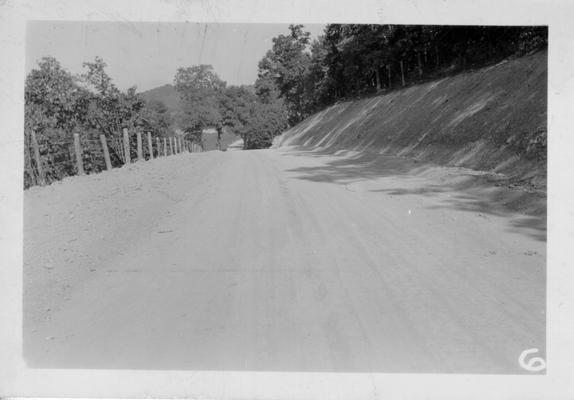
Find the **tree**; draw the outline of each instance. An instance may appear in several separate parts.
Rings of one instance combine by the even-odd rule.
[[[38,64],[38,68],[33,69],[26,78],[25,99],[25,188],[38,183],[35,161],[31,156],[31,131],[35,132],[39,146],[43,169],[46,173],[47,182],[51,182],[76,173],[75,158],[73,151],[73,133],[81,133],[84,167],[87,173],[100,171],[105,168],[99,136],[103,134],[110,140],[110,153],[112,165],[121,165],[123,150],[119,140],[111,140],[114,136],[118,139],[121,134],[121,128],[144,129],[155,135],[164,134],[172,123],[166,109],[157,104],[147,105],[133,86],[123,93],[115,86],[105,70],[106,64],[102,59],[97,57],[93,62],[84,63],[85,73],[75,76],[66,71],[55,58],[45,57]],[[132,148],[135,155],[135,140]]]
[[[219,108],[220,97],[227,84],[214,72],[212,65],[199,65],[186,68],[179,68],[174,79],[174,86],[179,93],[183,103],[182,110],[178,116],[178,123],[183,130],[187,133],[192,140],[201,141],[201,133],[204,128],[209,127],[220,128],[222,123],[221,121],[222,117]]]
[[[78,84],[76,78],[62,67],[54,57],[45,57],[40,60],[37,69],[33,69],[27,76],[25,86],[25,161],[26,165],[25,174],[25,188],[38,183],[37,171],[38,167],[31,155],[31,132],[35,132],[39,146],[40,154],[48,182],[73,174],[73,166],[69,150],[69,145],[74,130],[82,118],[82,109],[79,99],[85,94]]]
[[[172,122],[168,108],[161,100],[152,100],[146,103],[141,116],[141,124],[145,131],[151,132],[153,135],[160,136],[165,136],[173,133]]]
[[[121,165],[125,160],[120,138],[122,133],[122,129],[126,128],[131,132],[148,129],[150,125],[143,117],[150,112],[146,108],[146,102],[137,91],[136,87],[128,88],[126,92],[120,91],[114,84],[105,70],[107,65],[100,57],[96,57],[94,61],[82,63],[86,72],[79,77],[86,90],[82,102],[85,108],[83,121],[84,133],[96,143],[100,134],[104,134],[108,139],[117,138],[111,141],[110,154],[113,165]],[[92,168],[96,171],[102,170],[104,166],[99,147],[95,146],[91,148],[85,148],[86,162],[93,165],[88,165],[88,169]],[[135,141],[130,141],[130,153],[135,157],[137,149]]]
[[[273,47],[258,64],[258,78],[256,82],[256,90],[262,101],[270,103],[275,96],[273,91],[277,91],[279,97],[283,99],[288,109],[290,124],[294,124],[302,120],[307,114],[307,103],[305,94],[306,80],[302,79],[308,72],[310,61],[310,55],[307,49],[310,34],[304,31],[302,25],[289,25],[290,35],[279,35],[273,39]]]
[[[271,146],[274,137],[282,133],[289,125],[289,116],[285,107],[279,102],[269,103],[255,102],[250,109],[250,114],[248,120],[248,130],[245,136],[244,143],[244,149],[255,149],[266,148]]]
[[[141,119],[141,115],[146,105],[145,101],[137,92],[135,87],[131,87],[124,93],[119,90],[112,82],[111,78],[107,74],[105,70],[107,65],[101,58],[96,57],[94,62],[85,62],[83,65],[88,71],[80,76],[81,80],[87,89],[86,96],[84,100],[87,105],[87,112],[85,118],[85,122],[88,127],[93,129],[97,129],[102,133],[111,136],[119,134],[122,128],[135,128],[146,124]]]
[[[547,43],[547,27],[489,26],[376,25],[364,24],[328,24],[323,35],[311,45],[311,59],[308,73],[299,77],[300,82],[306,85],[308,96],[312,100],[306,107],[313,110],[342,98],[380,90],[385,86],[390,89],[400,82],[406,84],[419,81],[425,78],[451,74],[457,71],[496,62],[514,54],[522,54],[545,47]]]
[[[221,101],[222,124],[243,139],[244,149],[250,149],[265,148],[270,146],[274,137],[283,132],[288,125],[288,117],[287,110],[280,99],[276,99],[270,102],[263,102],[250,88],[243,86],[231,86],[226,89]]]

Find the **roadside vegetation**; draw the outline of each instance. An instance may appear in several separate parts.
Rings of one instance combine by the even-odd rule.
[[[199,65],[179,68],[174,78],[174,87],[180,100],[176,110],[157,100],[147,99],[133,87],[125,91],[119,90],[105,71],[106,63],[100,58],[84,63],[84,72],[75,76],[63,68],[55,58],[43,58],[27,77],[25,92],[25,187],[38,184],[32,151],[32,139],[37,141],[47,181],[52,182],[75,174],[73,155],[73,133],[82,133],[84,163],[87,173],[101,172],[105,168],[98,136],[103,133],[109,142],[111,162],[116,167],[123,163],[120,137],[123,127],[133,133],[139,131],[151,132],[153,137],[174,136],[179,130],[191,141],[202,144],[202,133],[207,128],[215,128],[219,139],[224,132],[230,132],[242,138],[244,149],[268,148],[275,137],[312,114],[341,100],[389,91],[428,80],[495,63],[506,58],[530,53],[547,47],[547,27],[370,25],[358,24],[328,24],[321,36],[312,41],[302,25],[290,25],[289,31],[274,38],[272,47],[258,63],[258,77],[254,85],[228,86],[217,74],[211,65]]]
[[[37,68],[32,70],[26,78],[25,93],[25,155],[24,186],[28,187],[39,184],[38,170],[34,163],[32,140],[37,141],[46,177],[48,183],[76,174],[73,149],[73,133],[81,133],[83,146],[83,163],[87,173],[94,173],[102,171],[106,168],[102,153],[99,135],[104,133],[109,143],[111,163],[114,167],[123,165],[124,157],[120,137],[122,128],[151,132],[153,136],[170,136],[174,134],[168,110],[162,103],[145,101],[133,86],[123,93],[114,84],[105,71],[106,64],[100,57],[91,62],[84,63],[84,74],[74,75],[64,69],[55,58],[46,57],[39,62]],[[136,154],[135,142],[131,151]]]
[[[523,55],[545,48],[547,44],[547,27],[448,26],[371,25],[357,24],[331,24],[326,26],[323,34],[312,41],[302,25],[291,25],[288,32],[272,39],[272,47],[258,63],[258,77],[254,85],[227,86],[209,64],[180,69],[174,80],[174,85],[181,98],[178,123],[190,135],[200,136],[204,127],[215,127],[220,135],[224,128],[242,137],[245,149],[267,148],[271,145],[273,138],[312,114],[338,101],[387,91],[495,63],[509,57]]]

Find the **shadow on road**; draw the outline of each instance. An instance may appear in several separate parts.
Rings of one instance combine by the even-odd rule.
[[[410,158],[364,153],[334,157],[332,152],[312,150],[297,150],[284,155],[311,157],[324,160],[319,164],[299,167],[288,170],[295,178],[315,182],[322,182],[346,185],[366,182],[367,192],[385,193],[392,196],[417,195],[437,198],[438,202],[428,205],[427,209],[453,209],[480,214],[493,215],[507,218],[513,231],[525,233],[537,240],[546,241],[546,224],[547,198],[545,192],[517,184],[514,179],[498,174],[492,174],[455,167],[442,167]],[[386,179],[393,177],[402,178],[398,180]]]

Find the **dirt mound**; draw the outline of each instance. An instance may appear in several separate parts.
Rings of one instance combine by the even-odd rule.
[[[312,116],[275,139],[274,147],[291,145],[328,151],[349,150],[414,158],[443,165],[462,167],[504,175],[508,180],[507,185],[531,191],[544,191],[546,187],[547,119],[547,52],[543,51],[517,59],[505,61],[496,65],[372,97],[338,103]]]

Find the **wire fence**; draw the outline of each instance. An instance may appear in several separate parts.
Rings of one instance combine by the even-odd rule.
[[[204,151],[203,145],[180,136],[163,137],[153,135],[149,132],[130,132],[125,128],[121,134],[112,136],[92,134],[84,134],[62,135],[62,132],[44,132],[38,135],[32,130],[25,138],[25,154],[24,185],[25,189],[36,185],[46,185],[69,176],[99,173],[106,170],[120,167],[126,164],[175,155],[186,152],[200,152]]]

